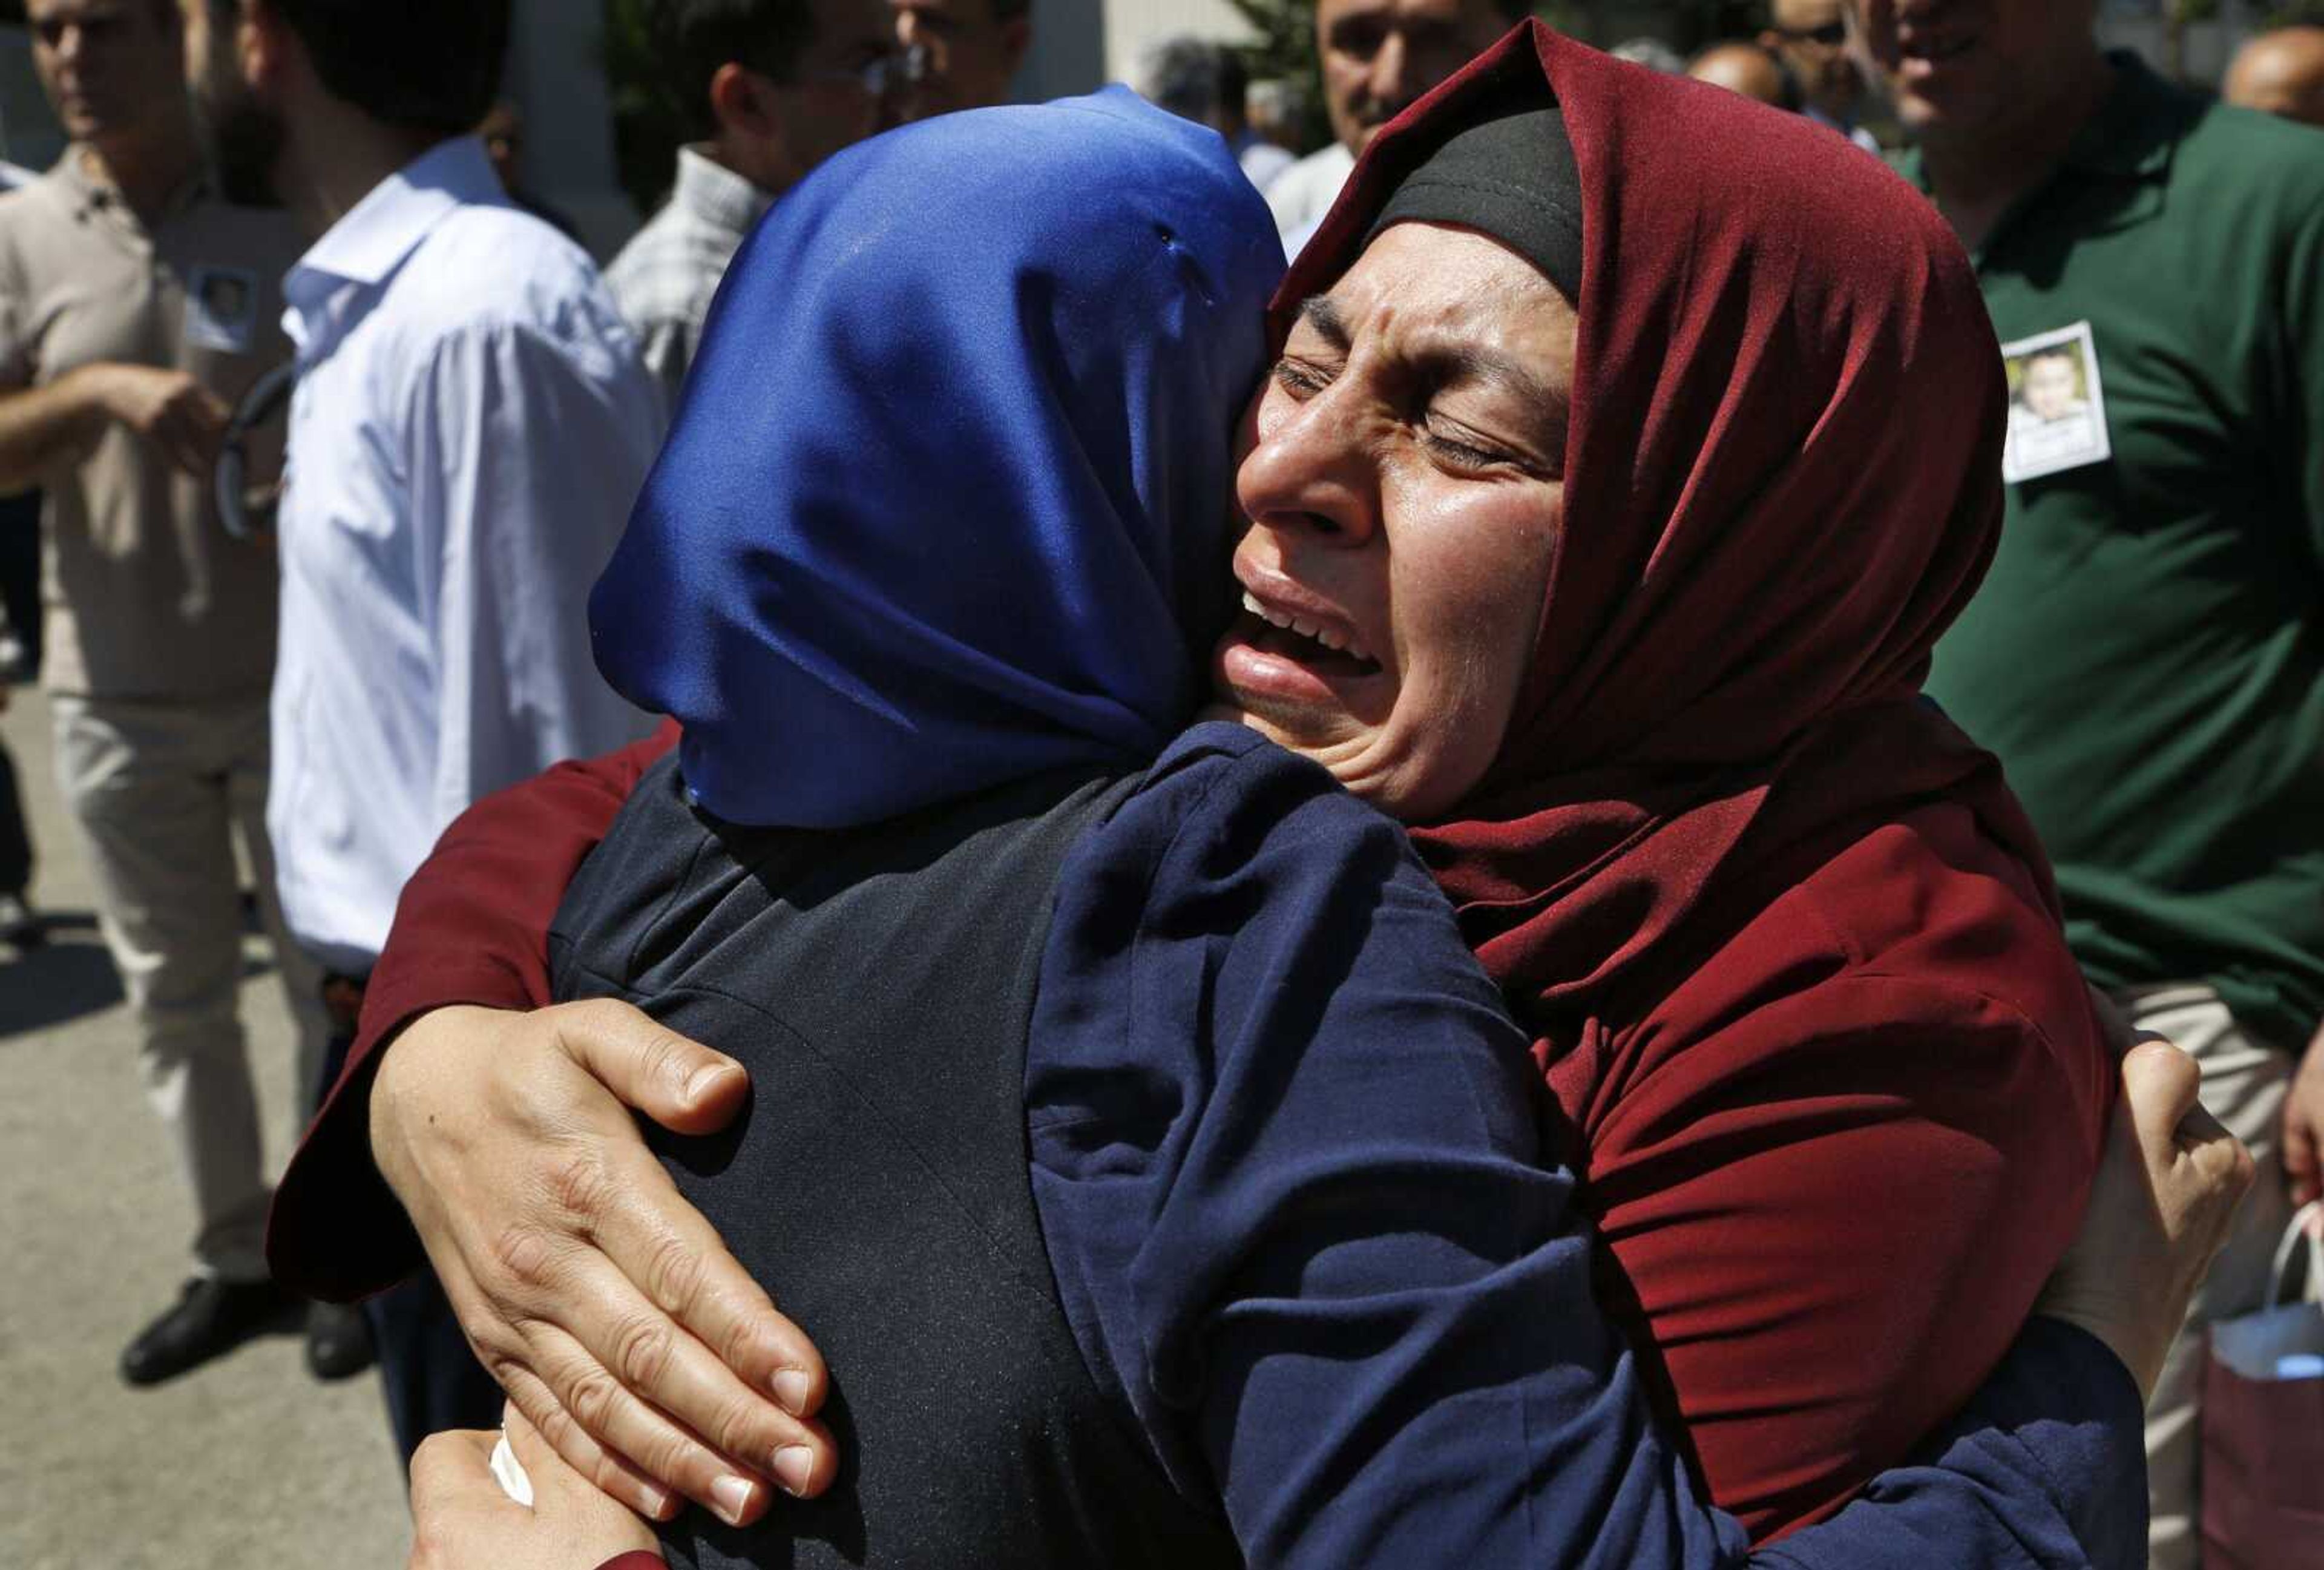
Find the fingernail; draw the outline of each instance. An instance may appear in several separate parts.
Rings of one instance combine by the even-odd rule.
[[[739,1525],[752,1500],[752,1484],[739,1476],[723,1475],[713,1483],[712,1492],[718,1514],[731,1525]]]
[[[802,1371],[796,1370],[784,1370],[777,1373],[771,1381],[774,1393],[784,1408],[794,1416],[805,1416],[811,1382]]]
[[[800,1497],[810,1480],[813,1464],[812,1453],[804,1445],[787,1445],[776,1450],[772,1458],[772,1469],[779,1482],[792,1497]]]
[[[696,1071],[687,1081],[684,1095],[689,1104],[698,1102],[707,1095],[713,1086],[727,1071],[724,1066],[713,1066]]]
[[[643,1512],[656,1519],[665,1519],[672,1514],[675,1507],[675,1497],[668,1491],[650,1484],[640,1484]]]

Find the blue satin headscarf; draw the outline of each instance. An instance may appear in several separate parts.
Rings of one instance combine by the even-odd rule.
[[[1218,137],[1116,88],[1057,104],[958,113],[893,132],[835,157],[779,202],[736,257],[716,300],[671,433],[590,605],[598,667],[632,702],[681,720],[684,775],[703,807],[733,823],[821,827],[868,823],[1053,766],[1149,759],[1187,720],[1201,691],[1204,656],[1230,607],[1227,561],[1232,426],[1264,364],[1264,307],[1284,268],[1268,210]]]

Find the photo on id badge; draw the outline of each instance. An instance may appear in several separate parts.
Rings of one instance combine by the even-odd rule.
[[[2010,397],[2003,476],[2006,483],[2015,484],[2106,461],[2111,457],[2100,371],[2091,326],[2086,321],[2002,346]]]
[[[247,270],[204,265],[192,268],[186,289],[185,337],[197,346],[229,354],[246,355],[252,351],[260,295],[257,275]]]

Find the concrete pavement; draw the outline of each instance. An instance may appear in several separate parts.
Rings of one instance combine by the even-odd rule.
[[[47,705],[20,688],[0,729],[18,768],[38,852],[35,903],[63,920],[47,949],[0,965],[0,1218],[6,1265],[0,1272],[0,1565],[8,1570],[343,1570],[401,1565],[409,1543],[401,1479],[374,1375],[324,1387],[307,1375],[296,1335],[269,1337],[155,1390],[130,1390],[114,1372],[120,1349],[146,1319],[176,1298],[191,1216],[171,1155],[140,1092],[132,1029],[93,922],[88,872],[53,786]],[[261,941],[247,946],[243,1011],[276,1168],[293,1137],[290,1025]]]

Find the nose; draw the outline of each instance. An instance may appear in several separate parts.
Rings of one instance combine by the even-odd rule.
[[[1361,413],[1345,380],[1300,403],[1271,393],[1259,411],[1256,443],[1239,471],[1236,494],[1245,515],[1256,526],[1280,533],[1296,533],[1343,547],[1360,546],[1379,530],[1379,491],[1378,470],[1365,440]]]
[[[1369,88],[1376,101],[1385,106],[1401,107],[1410,97],[1408,84],[1409,51],[1403,33],[1399,29],[1390,28],[1372,60]]]

